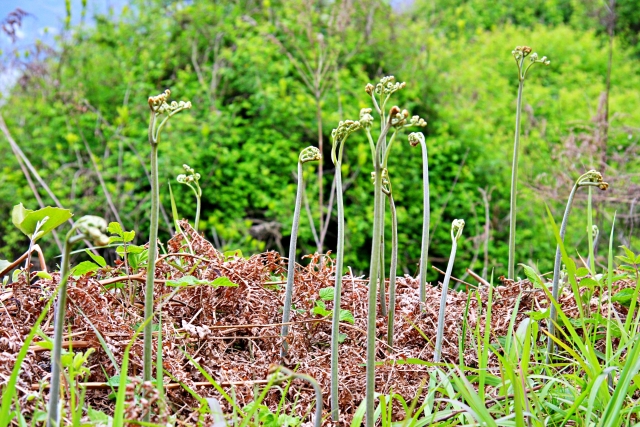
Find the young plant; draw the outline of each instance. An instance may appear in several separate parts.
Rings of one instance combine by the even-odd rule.
[[[560,239],[563,243],[564,241],[568,219],[574,197],[578,188],[583,187],[597,187],[605,191],[608,187],[608,183],[604,182],[601,173],[594,170],[590,170],[578,178],[573,187],[569,196],[559,232]],[[562,255],[560,245],[557,245],[554,267],[552,287],[552,296],[555,302],[558,299],[559,287],[560,267]],[[555,305],[551,303],[549,323],[549,331],[550,337],[555,337],[555,322],[557,318],[557,311]],[[553,339],[549,339],[547,345],[547,354],[546,359],[548,364],[550,356],[554,350],[554,344]]]
[[[391,348],[393,344],[394,327],[395,311],[396,285],[398,250],[397,214],[394,200],[392,196],[392,188],[389,176],[388,175],[388,170],[384,167],[382,180],[383,188],[383,192],[387,197],[389,201],[392,225],[392,248],[390,269],[389,282],[389,303],[387,331],[387,343]]]
[[[106,221],[102,218],[94,216],[84,216],[78,220],[66,235],[60,275],[60,281],[58,293],[58,298],[55,310],[55,320],[53,344],[51,359],[52,374],[51,375],[50,398],[48,412],[47,425],[51,427],[60,425],[60,381],[62,367],[61,362],[61,353],[67,295],[67,283],[70,272],[69,260],[72,245],[79,241],[87,239],[97,246],[103,246],[109,243],[109,239],[105,234],[107,227]]]
[[[176,179],[179,183],[187,185],[193,191],[196,198],[196,213],[194,226],[194,230],[197,232],[199,228],[199,224],[201,208],[201,202],[202,190],[198,182],[202,176],[198,173],[195,173],[194,169],[184,163],[183,167],[186,173],[178,175]]]
[[[342,177],[342,162],[344,145],[349,135],[365,126],[370,128],[374,118],[364,108],[360,115],[361,121],[353,121],[349,120],[339,123],[338,127],[332,131],[332,160],[335,166],[335,177],[336,187],[338,232],[336,256],[334,296],[333,297],[334,307],[332,319],[331,346],[331,415],[334,422],[338,421],[339,414],[338,393],[338,358],[340,309],[341,289],[343,273],[344,249],[344,238],[345,234],[344,211]]]
[[[387,162],[391,146],[398,131],[406,126],[426,125],[425,121],[414,115],[408,122],[409,114],[407,110],[401,111],[399,107],[393,106],[386,117],[386,103],[392,94],[406,85],[402,83],[395,83],[393,75],[381,79],[375,87],[371,84],[366,85],[365,90],[371,97],[375,108],[381,118],[381,132],[375,145],[369,128],[365,128],[365,132],[369,141],[373,159],[374,170],[372,174],[374,181],[374,214],[368,302],[367,337],[366,388],[366,426],[373,427],[375,420],[374,404],[375,396],[375,355],[377,278],[381,278],[380,283],[384,283],[383,265],[381,265],[382,237],[384,222],[383,170]],[[385,294],[381,288],[380,300],[381,304],[386,304]],[[387,146],[387,135],[391,128],[395,128],[393,134]],[[380,104],[376,98],[376,94],[379,98]]]
[[[303,171],[303,164],[312,161],[319,161],[322,157],[318,148],[311,146],[304,149],[299,155],[298,168],[298,184],[290,242],[289,252],[287,280],[285,294],[285,301],[283,311],[283,317],[281,333],[283,340],[283,346],[281,352],[282,358],[286,355],[288,348],[288,344],[286,340],[288,333],[293,289],[295,265],[295,257],[299,224],[303,190],[304,186]]]
[[[440,362],[443,338],[445,313],[448,288],[451,276],[457,249],[457,242],[461,235],[466,222],[461,219],[457,219],[452,222],[451,231],[452,247],[441,291],[441,299],[439,311],[437,331],[434,358],[434,362],[436,363]]]
[[[183,110],[191,108],[191,103],[182,101],[168,104],[167,100],[171,92],[167,89],[164,93],[147,98],[150,109],[150,119],[148,131],[148,140],[151,147],[150,161],[151,165],[150,171],[151,179],[151,204],[148,261],[147,276],[145,290],[144,318],[149,319],[153,314],[153,293],[155,274],[155,265],[157,257],[157,247],[159,204],[158,154],[158,149],[161,131],[171,117]],[[143,362],[143,381],[151,381],[153,365],[152,356],[152,322],[147,322],[144,331]],[[160,122],[159,119],[164,115],[165,116]]]
[[[510,214],[509,219],[510,223],[509,242],[508,279],[514,279],[515,275],[515,244],[516,222],[516,203],[519,143],[522,104],[522,96],[525,79],[528,71],[534,64],[539,63],[549,66],[550,62],[545,56],[539,59],[537,53],[531,54],[532,50],[529,46],[517,46],[512,52],[518,68],[518,74],[519,84],[517,100],[516,122],[515,129],[514,147],[512,167],[511,187],[510,200]],[[525,60],[530,54],[529,63],[525,65]]]
[[[413,146],[421,145],[423,166],[423,223],[420,266],[419,275],[419,293],[420,301],[423,305],[426,301],[426,276],[428,257],[429,231],[430,223],[430,201],[429,186],[428,163],[428,155],[426,143],[424,135],[420,132],[409,134],[409,143]]]

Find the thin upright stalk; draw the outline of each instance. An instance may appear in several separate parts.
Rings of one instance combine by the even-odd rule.
[[[564,242],[569,215],[573,201],[578,188],[582,186],[596,186],[603,190],[608,189],[608,184],[603,182],[601,173],[591,170],[578,178],[573,187],[570,193],[565,210],[559,232],[560,240]],[[562,256],[561,251],[560,244],[558,244],[556,250],[553,275],[552,290],[552,297],[557,302],[559,291],[559,281],[561,261]],[[548,326],[550,337],[555,337],[555,322],[557,318],[557,310],[555,304],[551,304],[550,311],[550,316]],[[551,354],[555,351],[555,345],[553,340],[549,337],[547,345],[546,363],[549,363]]]
[[[454,220],[452,224],[451,236],[452,238],[452,247],[441,291],[441,298],[438,319],[436,341],[434,355],[434,362],[439,363],[441,359],[441,353],[443,338],[445,313],[448,289],[456,254],[457,246],[457,242],[461,234],[465,224],[463,220]]]
[[[382,146],[381,141],[386,139],[386,136],[390,127],[390,120],[384,127],[376,144],[376,150],[374,158],[375,171],[374,182],[374,213],[373,236],[370,272],[369,276],[371,279],[368,294],[367,348],[366,377],[366,423],[367,427],[373,427],[375,422],[374,406],[375,394],[375,363],[377,287],[375,278],[379,278],[380,261],[381,231],[383,224],[382,219],[382,171],[380,159],[381,150]],[[389,115],[391,117],[400,110],[395,107]],[[394,113],[394,109],[399,110]]]
[[[588,245],[588,249],[589,253],[587,263],[587,265],[590,270],[590,273],[593,277],[596,273],[595,266],[594,243],[594,229],[593,220],[592,197],[592,189],[590,186],[588,189],[587,217],[588,221],[587,225]]]
[[[286,338],[288,334],[290,317],[294,281],[295,265],[295,258],[297,243],[297,237],[300,219],[300,214],[302,198],[302,193],[304,184],[302,162],[299,161],[297,170],[298,176],[298,183],[291,234],[289,249],[287,280],[285,291],[285,298],[282,323],[284,323],[281,330],[281,336],[284,338],[281,353],[282,358],[287,354],[288,348],[288,344]]]
[[[339,387],[338,367],[339,327],[341,306],[340,302],[343,271],[345,226],[344,217],[343,190],[341,168],[342,152],[341,147],[339,159],[335,166],[336,195],[338,214],[338,224],[337,253],[335,269],[334,300],[334,305],[332,319],[331,342],[331,417],[334,422],[337,422],[339,418],[339,401],[338,397]]]
[[[428,153],[425,138],[418,136],[415,141],[421,144],[423,171],[423,226],[422,233],[421,254],[419,276],[419,296],[421,304],[426,304],[426,280],[428,256],[429,242],[430,214],[429,170],[428,165]]]
[[[47,423],[48,427],[60,426],[60,407],[59,403],[60,385],[60,377],[62,369],[61,362],[61,350],[62,346],[57,344],[56,336],[62,337],[64,330],[64,315],[67,299],[67,283],[69,275],[69,260],[72,244],[70,240],[73,230],[67,236],[64,243],[61,269],[60,274],[61,280],[58,293],[58,299],[55,308],[54,345],[52,351],[51,360],[52,368],[48,414],[48,419]]]
[[[392,224],[392,249],[389,282],[389,299],[388,322],[387,340],[390,347],[393,347],[394,322],[396,290],[397,259],[398,257],[398,242],[397,217],[396,208],[392,194],[388,194]]]
[[[144,320],[150,319],[153,314],[155,268],[154,268],[157,258],[157,239],[158,235],[159,201],[158,162],[158,144],[153,137],[153,131],[149,135],[149,142],[151,146],[150,158],[151,198],[150,224],[147,272],[145,289]],[[152,320],[145,324],[143,335],[144,336],[143,349],[143,381],[151,381],[153,376],[152,353],[152,342],[153,338],[152,333],[153,329]],[[155,113],[151,112],[151,127],[155,121]]]
[[[531,54],[532,50],[529,46],[517,46],[512,52],[518,68],[519,87],[518,91],[513,156],[512,167],[509,220],[510,224],[509,241],[508,278],[515,279],[515,247],[517,200],[517,186],[518,164],[520,129],[522,106],[522,98],[524,83],[528,71],[535,63],[540,63],[544,65],[549,65],[550,61],[544,56],[540,59],[537,53]],[[529,55],[529,63],[525,67],[525,60]]]
[[[310,161],[319,161],[322,157],[317,147],[308,147],[300,153],[298,164],[298,183],[290,241],[289,252],[287,281],[285,292],[285,297],[281,335],[283,342],[281,352],[281,357],[285,357],[288,350],[288,343],[286,339],[288,334],[290,314],[292,302],[292,297],[294,281],[295,265],[295,257],[302,199],[304,189],[303,164]]]
[[[510,204],[509,222],[510,220],[509,238],[508,279],[514,279],[515,275],[515,246],[516,224],[517,183],[518,169],[518,160],[522,103],[522,96],[524,84],[524,76],[519,74],[519,84],[517,100],[517,105],[515,131],[514,146],[512,165]],[[521,60],[521,67],[524,60],[524,56]]]
[[[86,216],[79,219],[67,234],[64,243],[57,302],[56,303],[55,312],[53,346],[51,357],[51,374],[50,397],[48,406],[47,427],[57,427],[61,425],[60,414],[60,387],[62,367],[61,359],[62,345],[67,298],[67,286],[70,273],[70,261],[71,247],[77,242],[86,239],[91,239],[96,246],[102,246],[108,243],[108,237],[103,234],[107,227],[105,219],[93,216]]]

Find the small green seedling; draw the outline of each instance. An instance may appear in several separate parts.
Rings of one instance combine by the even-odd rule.
[[[200,215],[201,211],[201,204],[202,190],[199,184],[199,182],[201,175],[195,172],[193,168],[184,163],[183,168],[186,173],[178,175],[176,179],[178,183],[186,185],[193,191],[196,198],[196,213],[194,226],[194,230],[197,232],[199,228]]]

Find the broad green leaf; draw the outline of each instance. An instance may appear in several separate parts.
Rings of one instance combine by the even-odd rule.
[[[71,274],[76,277],[82,276],[89,273],[92,273],[100,269],[100,266],[90,261],[83,261],[77,265],[72,269]]]
[[[117,222],[111,222],[108,226],[107,230],[110,234],[114,234],[119,236],[122,237],[123,231],[121,225]]]
[[[590,273],[588,269],[584,267],[581,267],[576,270],[576,276],[583,277],[589,275]]]
[[[26,208],[21,204],[14,206],[12,213],[12,219],[13,223],[17,228],[34,241],[34,242],[71,218],[73,215],[70,210],[50,206],[34,211]],[[45,220],[35,236],[33,234],[36,230],[38,222]]]
[[[111,425],[113,420],[110,416],[101,411],[95,410],[88,406],[87,411],[87,415],[89,419],[92,423],[103,425]]]
[[[46,272],[44,271],[39,271],[35,276],[43,279],[50,280],[52,279],[52,276]],[[1,271],[1,267],[0,269]]]
[[[534,269],[524,264],[521,264],[524,270],[526,276],[529,280],[535,287],[539,287],[543,286],[543,285],[538,274],[536,273]]]
[[[203,285],[217,287],[236,287],[239,286],[231,281],[231,280],[224,276],[216,278],[214,281],[202,280],[192,276],[183,276],[182,278],[167,281],[165,284],[172,287],[189,287]]]
[[[102,268],[106,267],[107,265],[106,261],[105,260],[102,256],[95,254],[91,251],[87,249],[86,252],[93,260],[96,264],[97,264]]]
[[[132,245],[127,245],[125,251],[125,247],[126,246],[123,245],[116,247],[116,252],[120,257],[124,257],[125,253],[132,254],[137,254],[141,253],[145,250],[144,246]]]
[[[354,316],[350,311],[345,309],[341,309],[340,312],[339,320],[342,321],[352,324],[354,324],[355,320]]]
[[[230,258],[242,258],[243,256],[243,254],[241,250],[237,249],[235,250],[225,251],[224,254],[225,259]]]
[[[333,301],[334,297],[335,289],[334,287],[328,287],[320,289],[319,294],[320,298],[325,301]]]
[[[634,289],[630,288],[627,288],[620,291],[615,294],[611,297],[612,302],[617,302],[624,306],[629,307],[634,293]]]
[[[237,287],[238,285],[230,280],[230,279],[224,276],[223,276],[216,278],[212,283],[211,281],[211,285],[217,287]]]
[[[123,238],[124,243],[127,243],[132,242],[135,236],[135,231],[125,231],[122,236]]]
[[[313,308],[312,313],[318,315],[319,315],[324,317],[329,315],[333,312],[331,310],[327,310],[323,301],[316,301],[316,306]]]
[[[12,263],[6,260],[0,260],[0,271],[2,271],[8,267]]]

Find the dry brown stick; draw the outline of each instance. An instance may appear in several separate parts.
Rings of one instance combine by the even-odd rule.
[[[255,380],[253,381],[236,381],[218,382],[217,385],[230,387],[231,386],[247,385],[249,386],[263,384],[268,384],[269,380]],[[84,382],[77,385],[89,389],[104,389],[113,388],[113,386],[105,382]],[[164,389],[170,389],[183,387],[180,383],[170,383],[164,385]],[[214,385],[209,382],[195,382],[192,384],[196,387],[209,387]],[[40,390],[41,384],[31,384],[31,390]],[[42,384],[42,390],[49,388],[49,383]]]
[[[28,250],[16,260],[0,272],[0,278],[23,262],[29,255],[31,253],[35,251],[38,253],[39,262],[41,263],[42,271],[47,272],[46,265],[44,262],[44,256],[41,249],[38,244],[34,244],[30,251]]]
[[[470,284],[469,283],[455,277],[451,276],[451,279],[459,283],[461,283],[467,286],[469,286],[473,288],[477,288],[477,286]],[[443,275],[447,273],[432,265],[432,268]]]
[[[478,281],[478,282],[487,287],[491,287],[491,284],[474,272],[468,268],[466,270],[468,274]]]
[[[93,346],[97,343],[92,341],[86,341],[83,340],[79,341],[68,341],[62,342],[62,348],[69,348],[70,346],[75,349],[89,348]],[[39,352],[50,351],[51,349],[43,347],[37,345],[29,346],[29,350],[37,353]]]

